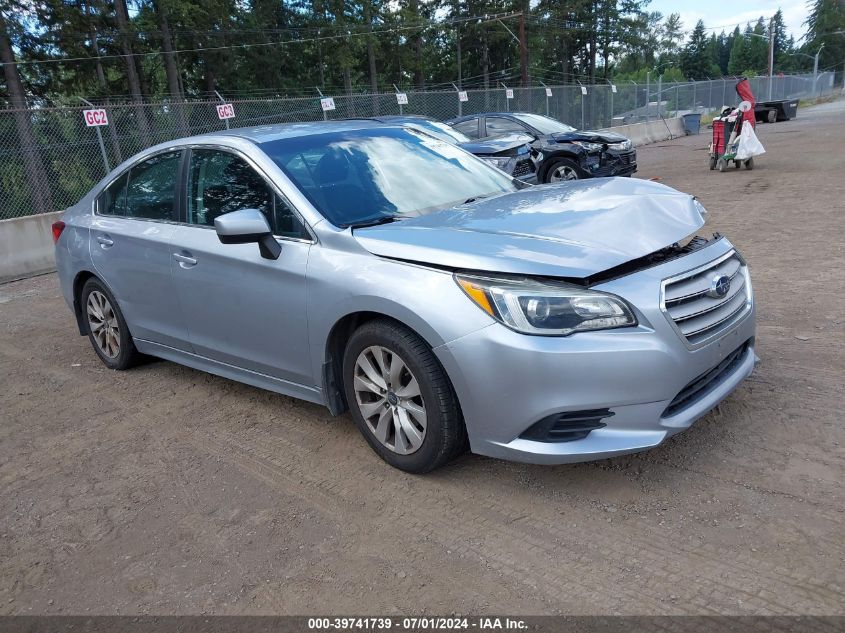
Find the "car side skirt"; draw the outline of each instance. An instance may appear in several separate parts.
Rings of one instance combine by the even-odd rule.
[[[270,391],[318,404],[326,405],[322,390],[252,371],[153,342],[133,337],[133,341],[139,352],[232,380]]]

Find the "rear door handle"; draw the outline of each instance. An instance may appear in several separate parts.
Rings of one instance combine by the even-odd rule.
[[[114,243],[112,239],[107,236],[97,236],[96,238],[98,242],[103,248],[107,248],[113,246]]]
[[[174,253],[173,258],[179,263],[182,268],[189,268],[197,264],[197,260],[190,256],[178,253]]]

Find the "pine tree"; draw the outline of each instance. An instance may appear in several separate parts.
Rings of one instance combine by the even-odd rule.
[[[750,58],[748,43],[749,37],[741,32],[737,26],[733,34],[733,39],[728,66],[728,74],[736,76],[743,74],[749,68]]]
[[[708,54],[709,49],[703,21],[699,20],[694,29],[689,41],[682,51],[680,63],[682,71],[686,77],[693,79],[700,80],[708,78],[712,72],[712,65],[715,64],[715,59],[711,59]]]
[[[809,15],[804,24],[809,28],[805,37],[806,43],[802,50],[807,54],[814,55],[819,49],[824,44],[819,60],[819,68],[827,68],[834,65],[840,67],[845,56],[845,4],[840,0],[812,0],[809,4],[810,8]]]

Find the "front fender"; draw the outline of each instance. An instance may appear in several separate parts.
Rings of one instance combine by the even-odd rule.
[[[309,260],[307,314],[309,325],[309,345],[313,375],[319,384],[323,384],[328,341],[335,325],[350,315],[358,313],[374,313],[395,319],[414,331],[432,347],[440,346],[493,323],[493,319],[473,304],[454,281],[451,272],[429,267],[376,256],[366,252],[346,252],[321,247],[313,249]]]

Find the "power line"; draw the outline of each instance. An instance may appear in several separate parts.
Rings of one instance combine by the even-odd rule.
[[[480,20],[482,23],[502,19],[512,18],[520,14],[507,13],[505,14],[491,14],[451,19],[437,22],[433,21],[370,31],[352,32],[335,35],[320,36],[275,42],[267,42],[206,47],[186,48],[175,50],[169,53],[162,51],[155,51],[143,53],[119,54],[37,60],[29,60],[17,61],[8,65],[27,65],[36,64],[81,62],[108,59],[123,59],[131,57],[144,57],[195,52],[210,52],[224,50],[247,49],[276,46],[282,46],[331,41],[356,37],[377,35],[444,26]]]

